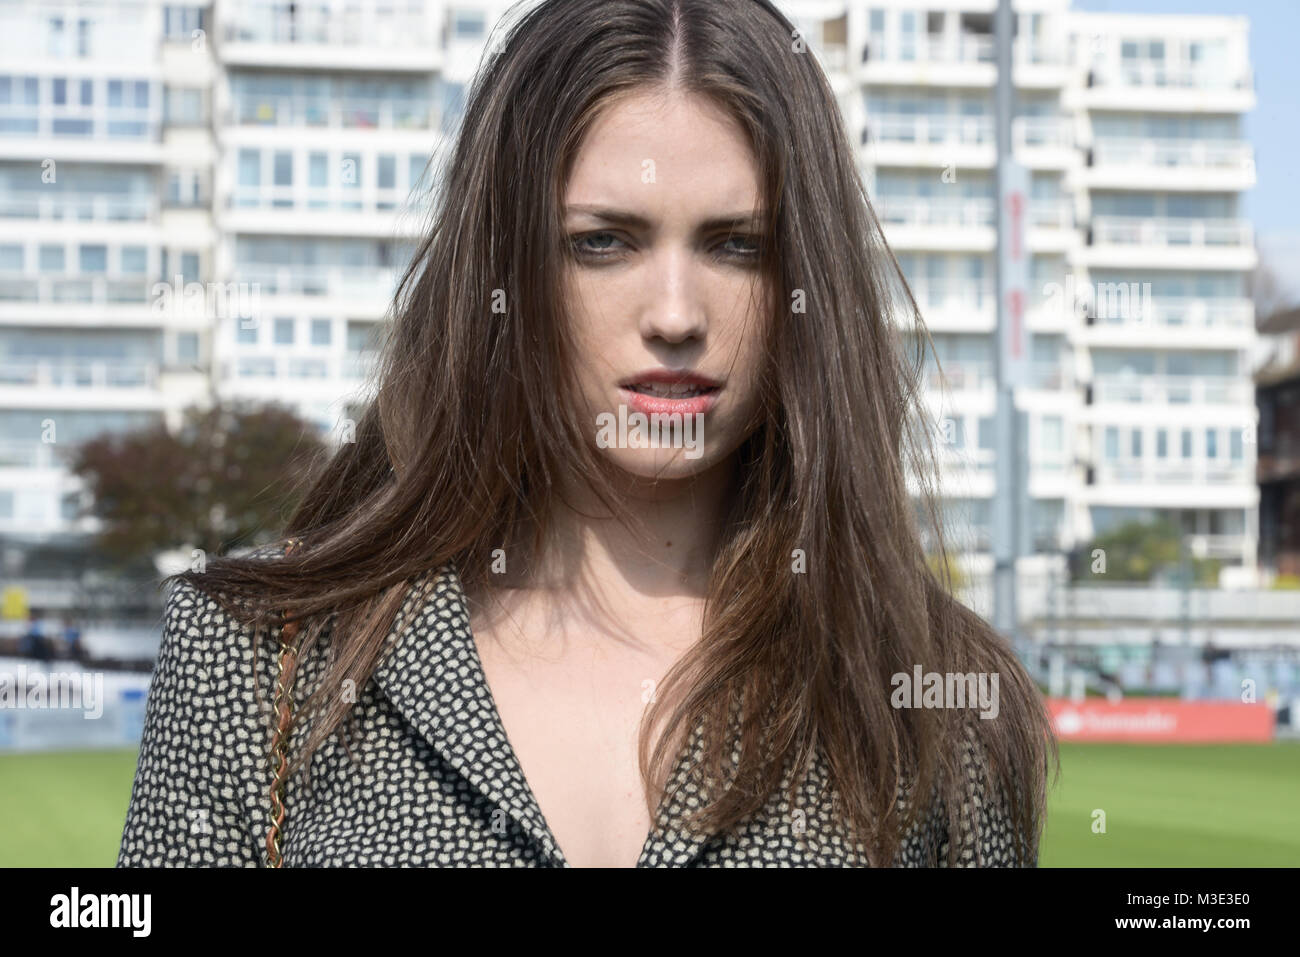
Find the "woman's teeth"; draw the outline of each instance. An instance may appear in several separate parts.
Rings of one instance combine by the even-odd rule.
[[[710,388],[688,385],[644,384],[634,384],[628,387],[633,391],[657,397],[674,398],[693,397],[713,390]]]

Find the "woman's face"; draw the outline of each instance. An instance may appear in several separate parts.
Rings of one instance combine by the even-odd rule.
[[[756,163],[741,127],[706,98],[678,93],[646,93],[620,100],[601,113],[578,149],[561,212],[571,251],[565,286],[568,315],[577,345],[576,374],[583,404],[583,427],[599,450],[629,474],[646,478],[691,479],[727,460],[752,429],[766,314],[758,258],[764,228],[754,215],[763,213]]]

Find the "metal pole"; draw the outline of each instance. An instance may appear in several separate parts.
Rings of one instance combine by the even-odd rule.
[[[994,559],[994,626],[1014,641],[1018,636],[1016,589],[1016,558],[1019,546],[1017,503],[1019,499],[1016,425],[1013,386],[1010,382],[1001,344],[1004,327],[1008,321],[1007,282],[1003,267],[1004,245],[1009,241],[1003,230],[1004,214],[1003,168],[1011,156],[1011,128],[1014,103],[1012,69],[1012,12],[1010,0],[999,0],[994,23],[997,71],[995,110],[997,155],[997,174],[995,178],[995,194],[997,201],[997,254],[995,258],[998,333],[994,348],[997,395],[995,424],[996,486],[991,516]]]

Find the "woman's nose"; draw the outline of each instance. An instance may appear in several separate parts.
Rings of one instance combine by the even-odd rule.
[[[702,338],[707,330],[707,315],[700,281],[690,252],[683,249],[672,249],[655,256],[647,264],[646,300],[641,312],[640,331],[644,338],[659,338],[671,343],[678,343],[693,338]]]

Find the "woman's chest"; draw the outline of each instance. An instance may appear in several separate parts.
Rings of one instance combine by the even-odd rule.
[[[453,709],[439,716],[405,711],[381,695],[366,693],[358,704],[357,732],[349,740],[351,758],[335,737],[321,747],[311,762],[310,788],[301,778],[294,778],[287,792],[283,848],[285,867],[549,867],[575,863],[561,856],[564,837],[544,815],[518,765],[491,728],[463,724],[464,714]],[[729,834],[704,836],[685,829],[673,818],[664,819],[617,846],[624,859],[633,854],[632,844],[645,841],[637,862],[642,866],[844,866],[864,863],[827,804],[818,776],[813,774],[790,803],[785,794],[774,794],[763,812]],[[252,785],[249,798],[265,803],[266,789]],[[679,798],[682,809],[698,802],[688,788]]]

